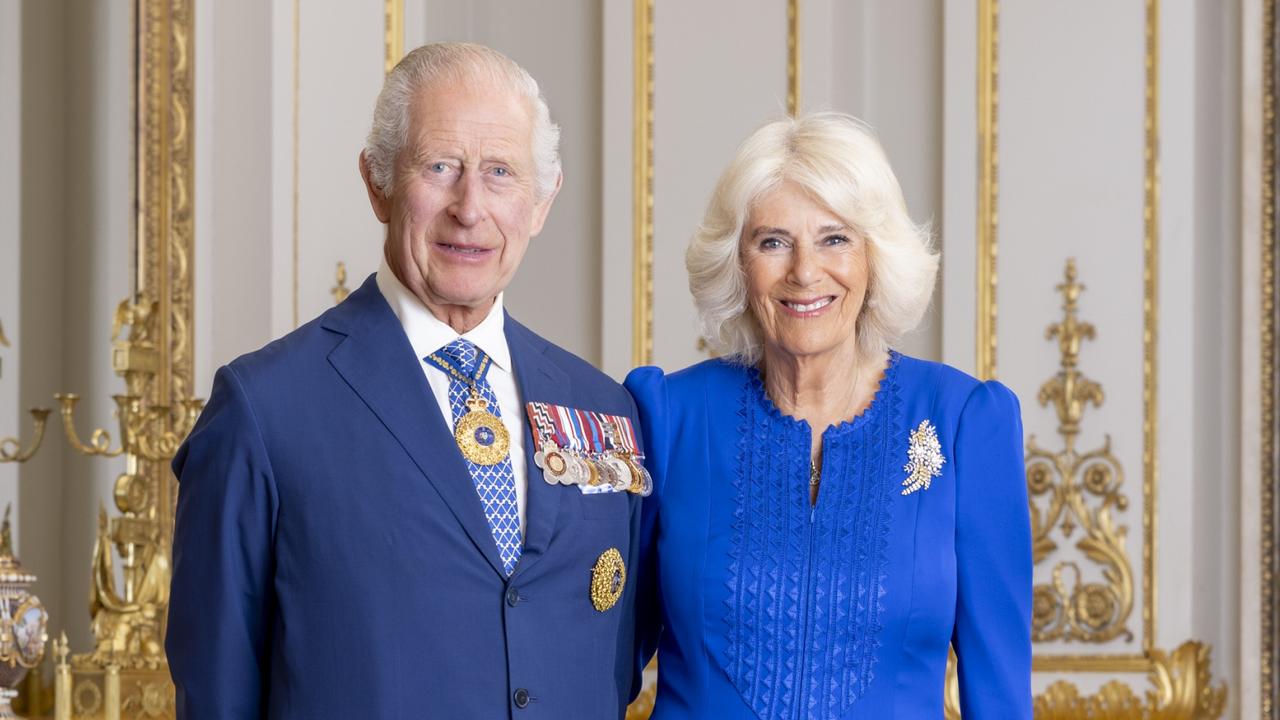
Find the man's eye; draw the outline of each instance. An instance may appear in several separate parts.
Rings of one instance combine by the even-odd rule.
[[[510,171],[504,167],[495,167],[492,171],[494,175],[501,177],[507,177],[510,175]]]
[[[430,171],[437,174],[447,172],[448,168],[448,164],[441,162],[432,163],[429,167]]]

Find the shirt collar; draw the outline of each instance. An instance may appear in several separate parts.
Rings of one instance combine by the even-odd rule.
[[[420,300],[407,289],[393,273],[384,259],[375,275],[378,288],[401,323],[417,357],[421,360],[438,351],[460,336],[447,324],[436,317]],[[505,335],[505,314],[503,310],[503,294],[499,293],[489,313],[479,325],[461,336],[474,344],[487,355],[498,368],[507,372],[511,372],[511,358]]]

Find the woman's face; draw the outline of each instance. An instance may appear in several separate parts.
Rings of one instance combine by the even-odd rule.
[[[841,350],[852,351],[856,348],[856,322],[866,295],[868,272],[865,241],[840,219],[793,182],[786,182],[758,198],[752,207],[741,240],[741,256],[747,279],[748,303],[762,329],[766,349],[797,357],[812,357]]]

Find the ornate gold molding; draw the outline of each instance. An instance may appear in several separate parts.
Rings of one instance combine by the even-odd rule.
[[[1127,623],[1133,608],[1133,582],[1131,562],[1125,544],[1128,527],[1115,525],[1112,512],[1127,510],[1128,498],[1121,492],[1124,474],[1119,460],[1111,452],[1110,436],[1106,435],[1103,446],[1080,454],[1075,445],[1087,405],[1101,406],[1105,399],[1102,387],[1079,371],[1079,354],[1083,341],[1095,337],[1095,326],[1078,318],[1078,301],[1085,287],[1078,282],[1074,258],[1067,260],[1063,282],[1056,287],[1063,294],[1063,319],[1047,327],[1046,339],[1057,340],[1060,353],[1060,370],[1041,386],[1038,397],[1041,406],[1054,404],[1064,447],[1060,452],[1051,452],[1039,446],[1033,434],[1027,439],[1026,473],[1033,534],[1033,557],[1037,566],[1059,547],[1051,535],[1056,529],[1066,541],[1079,527],[1083,536],[1074,546],[1101,570],[1103,582],[1085,582],[1085,574],[1074,560],[1059,561],[1053,568],[1052,581],[1034,586],[1032,638],[1035,643],[1057,640],[1103,643],[1118,637],[1133,638]],[[1036,500],[1047,496],[1047,508]],[[1074,571],[1069,581],[1066,570]]]
[[[653,70],[653,0],[634,0],[633,43],[633,314],[632,365],[638,366],[650,363],[652,359],[653,286],[652,281],[653,259]]]
[[[1227,688],[1224,682],[1214,683],[1210,670],[1211,647],[1202,643],[1192,641],[1181,644],[1172,654],[1154,650],[1150,659],[1132,672],[1145,672],[1149,687],[1143,697],[1139,697],[1129,685],[1119,680],[1108,681],[1095,694],[1084,694],[1075,683],[1059,679],[1033,698],[1033,713],[1036,720],[1216,720],[1224,714],[1227,698]],[[948,720],[960,720],[959,689],[954,654],[949,661],[944,692],[944,717]]]
[[[1159,108],[1158,99],[1159,77],[1159,0],[1146,0],[1145,49],[1144,213],[1143,386],[1144,419],[1143,426],[1143,491],[1144,497],[1143,520],[1143,649],[1149,656],[1156,648],[1155,623],[1157,604],[1156,566],[1154,561],[1158,520],[1156,489],[1158,470],[1158,407],[1157,366],[1159,289],[1158,285],[1159,237]]]
[[[977,236],[976,375],[986,380],[996,377],[997,321],[997,235],[998,161],[997,143],[998,133],[998,24],[999,0],[978,0],[978,68],[977,89],[979,171]]]
[[[794,117],[800,113],[801,103],[801,87],[800,0],[787,0],[787,114]]]
[[[125,472],[115,480],[115,503],[123,515],[109,519],[102,510],[94,554],[91,599],[95,651],[69,657],[65,640],[58,647],[56,716],[113,719],[123,717],[173,718],[173,693],[162,643],[166,620],[176,482],[167,462],[199,412],[201,403],[191,399],[193,380],[193,168],[192,164],[193,74],[193,0],[138,0],[136,8],[135,141],[136,226],[133,293],[117,309],[113,341],[126,324],[130,335],[113,345],[112,366],[125,380],[126,394],[116,396],[121,447],[112,450],[110,435],[99,429],[87,445],[78,441],[71,418],[76,396],[62,395],[64,427],[74,448],[91,456],[125,456]],[[119,550],[124,592],[117,591],[113,552]]]
[[[385,43],[384,72],[388,75],[404,54],[404,0],[384,0],[384,35]]]
[[[1277,720],[1277,623],[1280,612],[1277,601],[1278,579],[1276,504],[1280,486],[1275,459],[1276,437],[1275,395],[1277,326],[1275,296],[1276,286],[1276,124],[1275,101],[1278,82],[1276,75],[1277,16],[1275,0],[1263,0],[1262,84],[1262,217],[1260,293],[1260,394],[1261,528],[1260,553],[1260,720]]]

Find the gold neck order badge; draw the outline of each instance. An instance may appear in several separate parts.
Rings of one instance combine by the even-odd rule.
[[[456,421],[454,433],[455,441],[465,459],[477,465],[484,466],[496,465],[506,459],[510,445],[510,435],[500,418],[488,410],[488,402],[477,389],[477,381],[484,376],[490,364],[490,358],[482,353],[475,375],[471,377],[464,375],[437,353],[433,353],[430,358],[435,364],[456,379],[469,384],[469,396],[466,401],[467,412]]]

